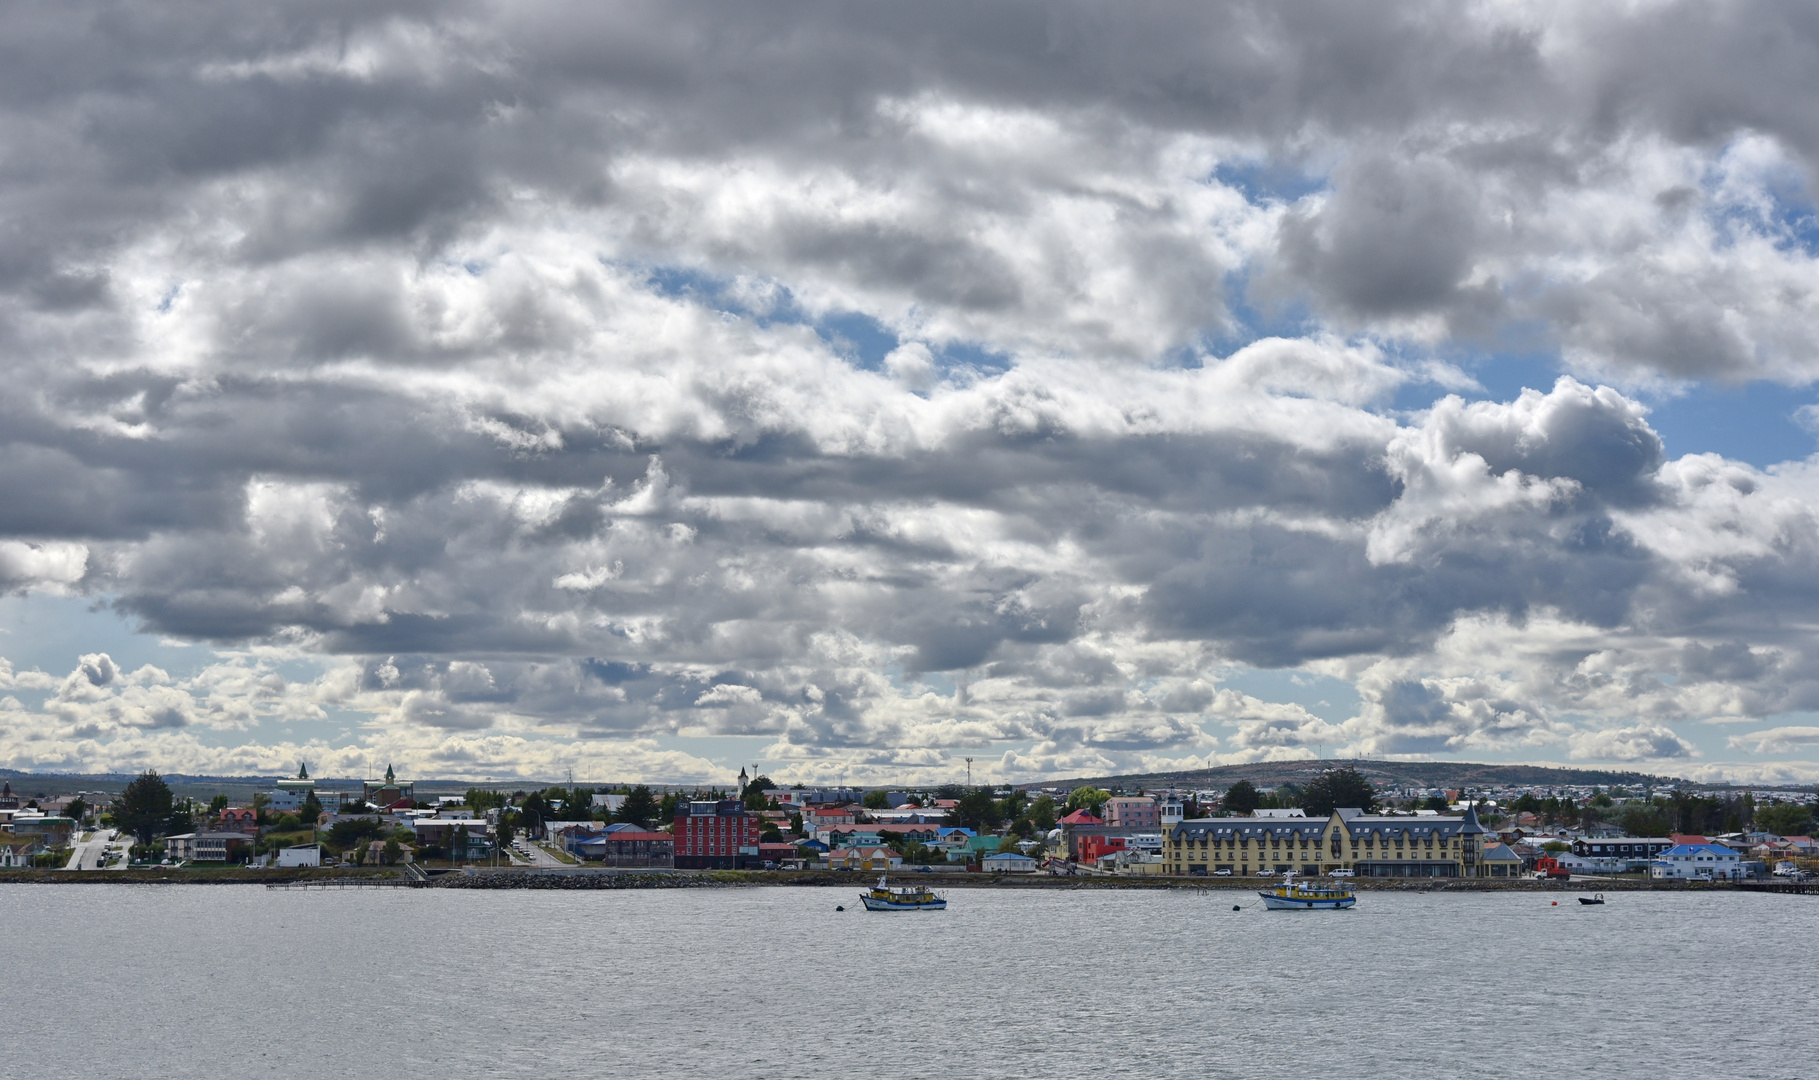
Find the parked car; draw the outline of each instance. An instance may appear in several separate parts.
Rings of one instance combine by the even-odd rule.
[[[1355,876],[1354,870],[1341,868],[1329,871],[1328,876],[1334,878],[1350,878]]]
[[[1218,869],[1213,872],[1213,876],[1228,877],[1233,876],[1233,872],[1229,869]]]

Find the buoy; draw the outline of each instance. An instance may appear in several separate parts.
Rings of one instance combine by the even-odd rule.
[[[836,911],[844,911],[843,905],[836,905]]]
[[[1238,911],[1242,910],[1242,905],[1234,905],[1233,908],[1234,911]]]
[[[1558,901],[1553,901],[1555,902],[1551,902],[1551,906],[1558,906]]]

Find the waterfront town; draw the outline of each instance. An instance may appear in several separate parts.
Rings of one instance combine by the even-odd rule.
[[[460,794],[427,794],[392,770],[358,784],[317,782],[304,767],[239,804],[223,792],[207,800],[177,795],[159,774],[147,772],[116,791],[37,796],[0,785],[0,870],[38,870],[391,868],[418,877],[479,868],[636,870],[650,872],[789,870],[1179,879],[1269,878],[1522,879],[1694,882],[1802,881],[1819,868],[1813,795],[1799,791],[1631,789],[1616,786],[1377,790],[1353,768],[1332,768],[1303,783],[1260,788],[1242,780],[1218,790],[1117,790],[1094,786],[940,787],[927,790],[784,787],[743,770],[724,788],[576,785],[514,790],[475,786]]]

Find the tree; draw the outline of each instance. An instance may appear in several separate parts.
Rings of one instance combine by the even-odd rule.
[[[76,822],[78,828],[91,808],[82,798],[78,797],[70,802],[65,809],[65,814]]]
[[[801,837],[806,835],[805,825],[802,816],[799,812],[792,812],[789,817],[790,832],[793,836]]]
[[[113,816],[117,826],[132,834],[140,844],[147,844],[166,827],[172,814],[173,800],[170,788],[153,769],[148,771],[127,784],[113,804]]]
[[[313,828],[318,824],[323,812],[323,808],[313,789],[307,793],[298,815],[299,821]]]
[[[1028,817],[1035,829],[1045,834],[1054,828],[1057,820],[1057,808],[1054,800],[1048,793],[1037,797],[1029,806]]]
[[[1353,767],[1324,771],[1300,792],[1300,806],[1309,816],[1328,817],[1339,807],[1353,807],[1368,811],[1373,805],[1376,795],[1375,789],[1365,777]]]
[[[1229,788],[1223,798],[1222,809],[1225,814],[1231,816],[1246,816],[1254,813],[1261,803],[1261,799],[1253,784],[1247,780],[1240,780]]]
[[[1013,788],[1009,793],[1000,803],[1000,814],[1004,820],[1013,820],[1022,817],[1029,799],[1027,793],[1021,789]]]
[[[1446,812],[1450,807],[1448,800],[1443,795],[1434,795],[1427,798],[1422,808],[1440,813]]]
[[[1091,787],[1082,787],[1071,790],[1066,805],[1066,809],[1069,813],[1083,809],[1098,817],[1105,802],[1111,798],[1111,794],[1103,789]]]
[[[402,847],[395,838],[388,838],[385,842],[382,849],[382,861],[388,865],[395,865],[400,859],[402,855]]]
[[[774,823],[766,823],[760,834],[760,843],[779,844],[784,842],[783,835]]]
[[[229,804],[229,798],[224,794],[217,793],[211,800],[208,811],[211,816],[218,814],[227,808]]]
[[[867,809],[890,809],[887,794],[884,790],[873,790],[865,793],[862,800],[862,806]]]
[[[252,800],[253,807],[255,814],[255,826],[263,826],[266,822],[266,811],[270,803],[270,797],[263,793],[255,793]]]
[[[1650,837],[1665,836],[1671,829],[1670,817],[1666,809],[1645,803],[1629,803],[1624,806],[1617,819],[1619,826],[1633,836]]]
[[[627,795],[624,802],[616,815],[617,821],[633,824],[648,829],[659,816],[660,806],[648,785],[636,785]]]
[[[987,789],[977,788],[968,791],[957,800],[956,804],[944,818],[944,824],[953,827],[969,828],[979,831],[995,829],[1001,822],[998,803]]]
[[[1815,821],[1811,806],[1793,803],[1779,803],[1755,807],[1754,818],[1756,828],[1782,836],[1810,835],[1814,827]]]

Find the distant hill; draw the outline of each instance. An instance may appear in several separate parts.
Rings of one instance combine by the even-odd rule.
[[[1253,763],[1179,772],[1117,775],[1065,781],[1044,781],[1020,786],[1035,787],[1088,785],[1120,789],[1155,788],[1222,789],[1244,779],[1259,787],[1272,787],[1285,783],[1304,784],[1325,770],[1350,766],[1362,773],[1379,789],[1424,788],[1471,789],[1516,786],[1548,787],[1567,786],[1677,787],[1683,788],[1706,787],[1684,779],[1631,771],[1437,761],[1332,760],[1328,759]]]

